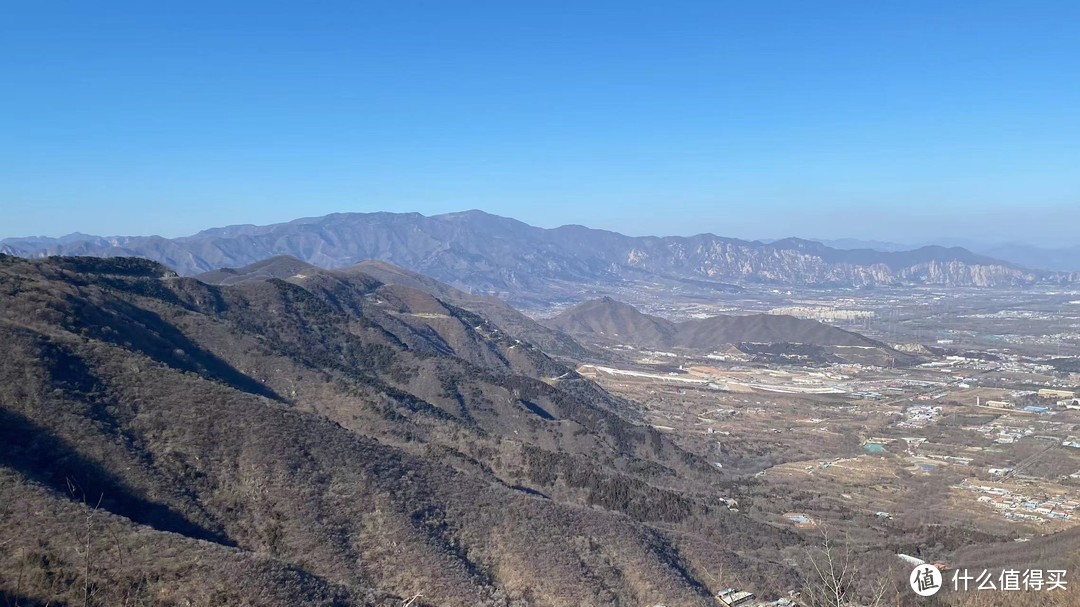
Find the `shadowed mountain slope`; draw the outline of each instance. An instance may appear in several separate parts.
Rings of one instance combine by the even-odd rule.
[[[424,595],[415,605],[715,605],[709,572],[720,563],[760,589],[790,587],[791,570],[763,555],[800,542],[793,534],[728,511],[719,501],[724,482],[709,463],[634,421],[635,406],[608,394],[534,347],[474,314],[420,290],[384,283],[359,272],[343,275],[274,262],[261,269],[266,276],[221,287],[178,276],[156,264],[136,259],[55,258],[33,262],[0,256],[0,338],[8,348],[0,363],[0,411],[3,423],[0,463],[0,589],[30,601],[81,602],[83,588],[95,587],[100,603],[117,604],[133,596],[163,597],[161,604],[400,604],[403,596]],[[85,534],[95,556],[89,569],[82,558]]]

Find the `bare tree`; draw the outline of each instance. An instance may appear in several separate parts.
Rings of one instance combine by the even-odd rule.
[[[878,607],[884,604],[883,600],[891,582],[889,572],[877,572],[872,580],[859,569],[859,559],[852,553],[850,541],[837,541],[831,536],[827,526],[821,529],[821,545],[806,549],[807,565],[800,599],[806,607],[844,607],[850,605],[858,605],[868,607]]]
[[[83,550],[75,549],[76,553],[81,557],[83,564],[83,607],[90,607],[96,592],[96,586],[92,582],[94,526],[94,519],[99,509],[104,494],[99,495],[97,502],[94,506],[88,506],[85,493],[76,482],[68,477],[67,482],[69,491],[73,497],[79,497],[86,508],[85,521],[85,535],[79,540]]]

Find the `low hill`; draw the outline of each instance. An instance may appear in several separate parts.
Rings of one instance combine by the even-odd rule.
[[[264,280],[272,278],[287,279],[297,275],[304,276],[324,271],[314,266],[290,256],[275,256],[238,269],[230,268],[223,268],[197,275],[196,279],[209,284],[228,285],[238,284],[243,282]]]
[[[752,314],[748,315],[727,315],[686,321],[678,324],[673,343],[681,347],[700,349],[709,349],[721,344],[748,342],[753,343],[797,343],[824,346],[851,346],[884,347],[881,343],[856,333],[844,330],[818,321],[777,314]]]
[[[917,360],[914,356],[896,351],[887,345],[858,334],[817,321],[773,314],[727,315],[676,322],[643,313],[630,305],[606,297],[581,303],[546,321],[547,325],[583,340],[607,345],[620,344],[657,349],[682,349],[703,352],[717,351],[729,345],[764,344],[798,344],[813,347],[799,355],[832,360],[842,359],[881,365],[908,364]],[[767,355],[761,348],[744,348],[747,353]]]
[[[666,347],[674,342],[678,327],[675,323],[662,318],[642,313],[631,305],[620,302],[608,297],[587,301],[565,311],[547,321],[547,325],[569,334],[605,342]]]

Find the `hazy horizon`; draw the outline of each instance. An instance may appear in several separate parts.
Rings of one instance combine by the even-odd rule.
[[[588,228],[618,232],[630,236],[691,236],[706,234],[752,241],[770,242],[787,238],[798,238],[820,242],[839,248],[878,248],[882,250],[899,247],[916,248],[930,245],[967,247],[974,245],[1018,245],[1052,249],[1076,247],[1077,243],[1064,242],[1057,244],[1042,241],[1028,242],[1017,240],[981,240],[970,235],[954,234],[941,234],[933,237],[905,240],[864,237],[860,235],[844,235],[830,236],[796,233],[767,236],[748,234],[734,234],[708,230],[691,231],[679,233],[632,232],[609,227],[570,222],[553,223],[546,225],[542,222],[528,221],[519,217],[494,213],[484,209],[461,209],[443,212],[421,213],[417,211],[333,211],[318,215],[300,215],[282,221],[225,223],[205,226],[187,233],[170,233],[152,232],[136,233],[74,231],[59,233],[0,234],[0,241],[28,238],[61,238],[78,234],[100,237],[137,237],[160,236],[166,238],[179,238],[193,236],[202,231],[241,225],[266,226],[310,218],[315,218],[333,214],[386,212],[407,213],[417,212],[428,217],[476,210],[521,221],[532,226],[549,229],[572,225],[583,225]]]

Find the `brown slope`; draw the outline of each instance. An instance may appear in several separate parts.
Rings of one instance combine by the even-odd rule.
[[[629,424],[612,413],[620,404],[585,381],[547,383],[467,362],[457,356],[416,351],[389,329],[367,301],[381,290],[329,282],[311,289],[274,279],[223,288],[165,276],[158,266],[124,273],[121,266],[91,269],[65,261],[13,264],[0,271],[4,343],[22,344],[0,363],[1,406],[21,424],[3,465],[60,496],[72,476],[86,494],[107,494],[102,506],[137,525],[199,537],[281,562],[353,593],[372,586],[403,596],[423,591],[433,605],[588,604],[702,603],[700,567],[733,557],[724,548],[694,549],[692,562],[682,555],[679,536],[656,531],[649,521],[719,536],[749,529],[748,545],[785,535],[706,507],[707,498],[665,488],[680,483],[670,469],[696,475],[689,458],[652,431]],[[55,444],[67,445],[70,457],[49,459]],[[533,498],[512,484],[556,498]]]
[[[95,500],[87,503],[33,481],[7,467],[0,467],[0,537],[5,549],[0,552],[0,600],[6,605],[44,606],[84,604],[85,551],[88,545],[90,557],[90,605],[221,605],[291,607],[299,604],[331,607],[358,606],[399,607],[403,599],[364,588],[339,586],[266,554],[233,548],[143,526],[97,505]]]
[[[8,428],[18,428],[30,449],[4,463],[19,476],[16,482],[51,488],[53,496],[64,496],[61,477],[95,500],[103,494],[102,509],[154,529],[185,531],[122,503],[127,494],[144,495],[150,510],[166,510],[192,523],[209,516],[216,542],[290,564],[305,573],[355,591],[370,584],[397,589],[403,593],[423,592],[439,605],[498,604],[495,594],[528,589],[539,596],[585,598],[568,589],[586,587],[590,569],[561,556],[560,542],[535,543],[540,532],[569,538],[574,527],[600,535],[611,534],[611,541],[629,549],[627,567],[658,581],[670,575],[667,592],[693,602],[694,590],[670,566],[649,558],[648,540],[626,518],[569,510],[547,513],[567,508],[474,478],[360,438],[332,423],[195,378],[186,379],[160,367],[140,369],[138,379],[121,375],[139,359],[111,351],[94,353],[90,373],[111,377],[98,387],[121,404],[139,394],[137,412],[118,404],[108,427],[88,423],[79,398],[39,400],[34,388],[26,408],[6,409]],[[502,557],[496,539],[531,566],[499,578],[495,570]],[[41,470],[43,456],[32,451],[48,448],[65,456]],[[155,560],[146,565],[153,576],[165,565]],[[68,342],[72,356],[82,356],[78,345]],[[634,589],[624,589],[623,600],[634,600]],[[184,581],[205,592],[197,579]],[[178,403],[177,390],[191,397]],[[23,495],[22,489],[5,487],[15,495]],[[130,468],[141,468],[140,475],[128,475]],[[658,600],[645,594],[637,600]]]
[[[549,354],[577,361],[600,359],[602,355],[586,348],[567,335],[538,323],[515,309],[497,297],[471,294],[424,275],[378,260],[365,260],[339,272],[348,273],[358,271],[373,277],[386,284],[399,285],[424,291],[444,301],[479,314],[515,337],[533,344]]]
[[[529,345],[520,343],[467,312],[434,299],[427,294],[400,287],[370,287],[336,275],[318,275],[299,284],[275,280],[245,283],[223,293],[240,299],[222,314],[240,324],[245,333],[267,337],[275,353],[290,360],[258,359],[248,347],[229,354],[247,368],[275,369],[298,362],[349,382],[396,396],[399,390],[416,399],[425,415],[410,417],[410,422],[444,424],[439,415],[449,415],[449,420],[483,432],[533,444],[559,445],[579,455],[629,466],[635,458],[649,458],[691,475],[706,465],[696,459],[690,468],[686,456],[650,428],[630,424],[621,416],[633,413],[630,404],[615,398]],[[276,382],[275,372],[259,373],[283,393],[309,393],[311,382]],[[206,341],[223,344],[227,339],[218,325],[206,326]],[[326,413],[325,404],[335,401],[313,391],[310,398]],[[536,423],[550,416],[558,423]]]
[[[278,278],[298,282],[315,277],[332,275],[354,284],[358,281],[406,287],[425,292],[445,302],[477,314],[514,337],[538,347],[548,354],[576,361],[602,359],[602,355],[586,348],[565,334],[544,326],[521,313],[496,297],[470,294],[422,274],[410,271],[379,260],[367,260],[339,270],[324,270],[288,256],[279,256],[240,268],[226,268],[197,275],[197,279],[208,284],[227,285]]]

